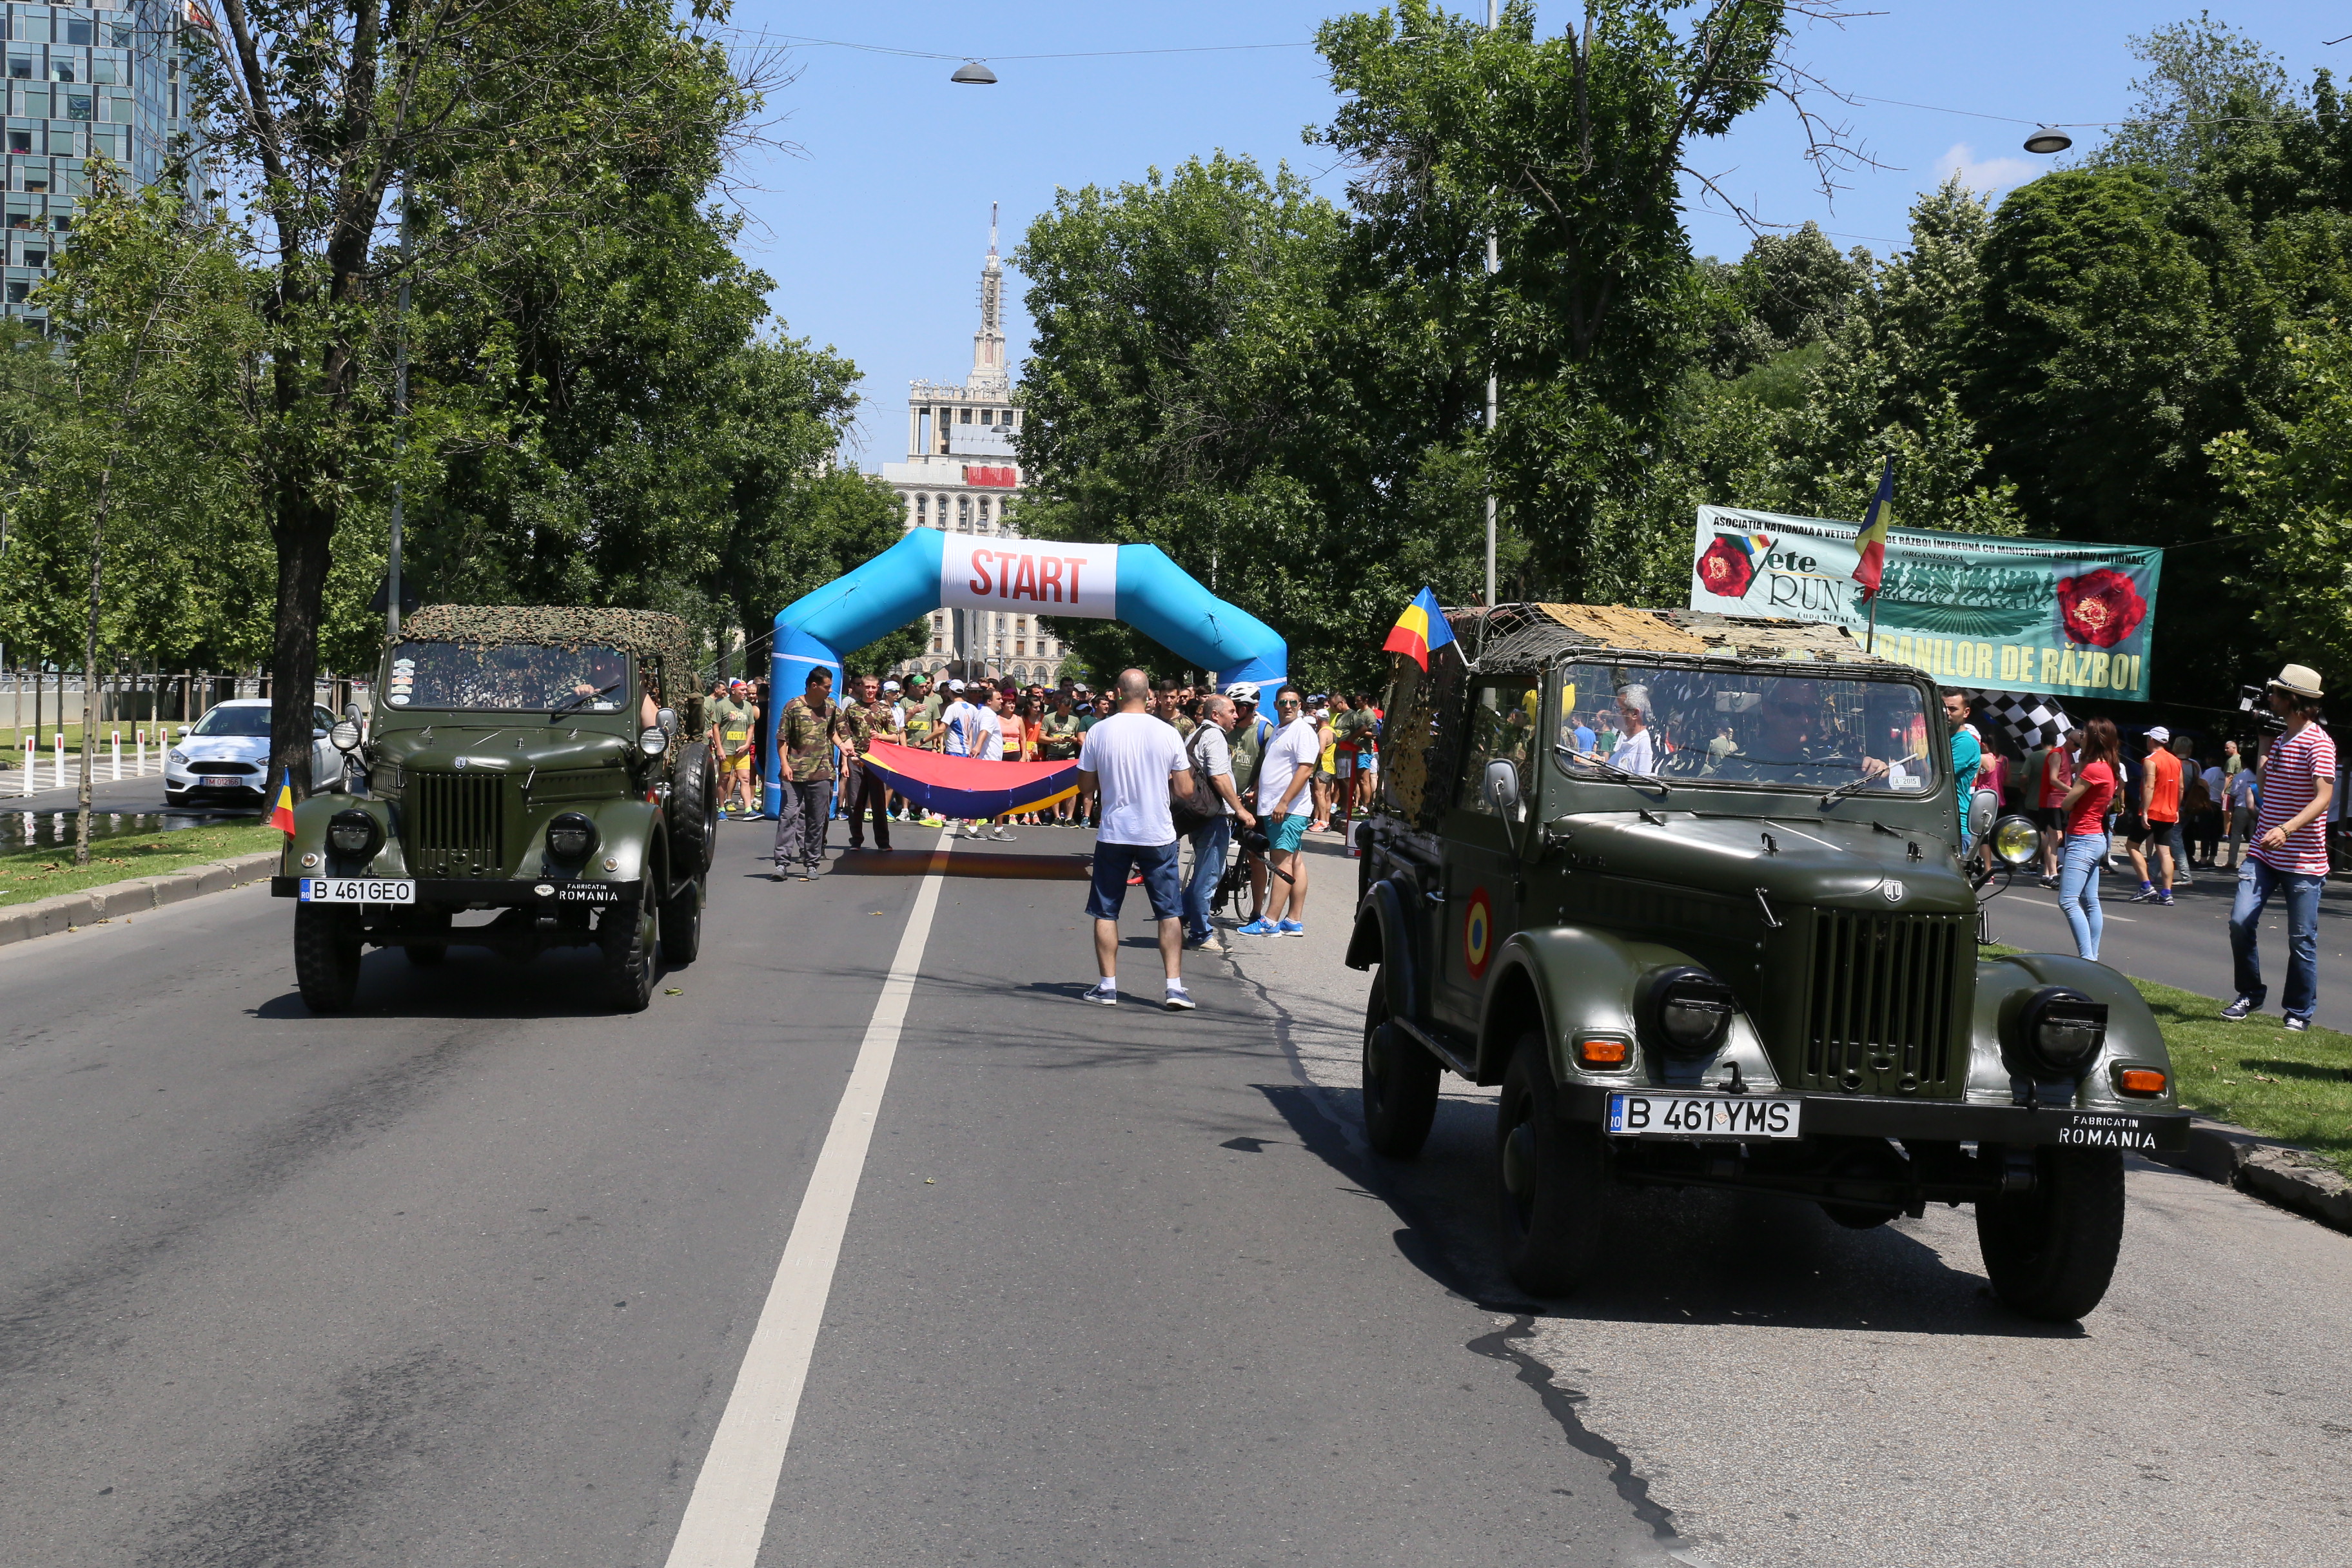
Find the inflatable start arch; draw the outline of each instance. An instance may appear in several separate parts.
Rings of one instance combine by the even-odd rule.
[[[963,535],[917,526],[888,550],[783,609],[775,616],[770,687],[773,710],[803,691],[811,668],[831,668],[838,694],[844,675],[839,656],[934,610],[953,607],[1117,620],[1132,626],[1223,685],[1238,679],[1276,684],[1286,679],[1287,643],[1261,620],[1215,597],[1156,546],[1066,543],[1010,537]],[[767,809],[777,809],[778,770],[772,714],[762,715]]]

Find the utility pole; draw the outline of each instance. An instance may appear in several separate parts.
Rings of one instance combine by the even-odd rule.
[[[395,330],[394,446],[396,469],[391,502],[386,595],[387,632],[390,637],[397,639],[401,621],[404,499],[397,466],[404,456],[408,404],[408,362],[405,334],[411,291],[409,272],[411,200],[406,179],[403,183],[399,248],[402,268],[397,296],[397,315]]]
[[[1490,483],[1486,498],[1485,605],[1491,612],[1496,602],[1496,561],[1497,500],[1492,490]],[[1490,335],[1490,370],[1486,384],[1485,428],[1490,457],[1490,462],[1498,409],[1498,385],[1494,363],[1495,345]],[[1497,235],[1491,226],[1486,237],[1486,270],[1490,279],[1499,269]],[[1486,27],[1490,35],[1496,26],[1496,0],[1487,0]]]

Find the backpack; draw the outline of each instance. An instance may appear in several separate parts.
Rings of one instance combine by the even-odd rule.
[[[1175,830],[1180,837],[1187,837],[1216,821],[1221,812],[1203,813],[1186,805],[1171,788],[1171,813]],[[1213,787],[1198,757],[1197,743],[1209,726],[1202,722],[1187,740],[1184,748],[1191,768],[1192,798],[1195,800],[1214,799]]]

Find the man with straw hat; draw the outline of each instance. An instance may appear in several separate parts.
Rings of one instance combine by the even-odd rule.
[[[2284,721],[2284,732],[2271,742],[2262,773],[2253,844],[2242,868],[2230,925],[2237,998],[2221,1016],[2237,1021],[2260,1009],[2266,995],[2257,952],[2259,921],[2273,892],[2282,893],[2289,917],[2288,975],[2282,998],[2286,1030],[2306,1031],[2315,1012],[2317,982],[2317,914],[2328,865],[2325,826],[2334,794],[2337,760],[2333,739],[2315,721],[2323,694],[2319,675],[2307,666],[2287,665],[2266,687],[2270,709]]]

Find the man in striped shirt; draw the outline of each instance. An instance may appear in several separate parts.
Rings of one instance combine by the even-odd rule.
[[[2316,1007],[2317,913],[2328,864],[2325,833],[2338,764],[2334,742],[2314,721],[2323,693],[2318,675],[2306,666],[2288,665],[2267,687],[2268,701],[2287,727],[2272,743],[2263,766],[2253,845],[2242,867],[2230,925],[2238,999],[2221,1015],[2234,1021],[2260,1009],[2266,994],[2256,948],[2260,917],[2273,890],[2283,895],[2289,920],[2288,973],[2282,1003],[2287,1030],[2307,1030]]]

